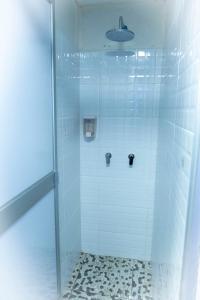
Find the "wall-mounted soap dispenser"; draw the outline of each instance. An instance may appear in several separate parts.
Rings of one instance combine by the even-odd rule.
[[[96,136],[96,130],[97,118],[94,116],[87,116],[83,118],[83,134],[85,139],[90,140],[94,139]]]

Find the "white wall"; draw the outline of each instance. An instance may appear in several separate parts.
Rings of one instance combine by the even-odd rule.
[[[154,269],[155,299],[170,300],[174,300],[179,299],[179,294],[181,281],[182,263],[184,248],[188,204],[191,200],[189,192],[191,185],[191,169],[192,163],[195,158],[194,152],[194,144],[197,137],[197,127],[199,99],[199,71],[200,67],[199,58],[199,50],[200,41],[199,37],[200,29],[198,21],[200,14],[199,10],[200,6],[198,1],[184,1],[178,0],[170,4],[169,17],[166,36],[166,48],[163,67],[163,74],[167,75],[163,83],[163,87],[161,95],[159,128],[157,174],[157,191],[155,209],[154,236],[153,242],[152,257],[154,264]]]
[[[79,134],[80,130],[79,115],[79,55],[77,54],[78,48],[78,9],[74,0],[58,0],[56,3],[56,84],[57,120],[58,150],[59,193],[60,232],[61,276],[62,293],[64,293],[68,279],[70,278],[72,270],[81,250],[80,215],[80,145]]]
[[[138,0],[133,1],[116,1],[110,4],[100,3],[96,5],[91,5],[81,6],[80,13],[80,51],[97,51],[105,49],[115,49],[120,46],[118,43],[110,41],[105,37],[106,30],[107,31],[114,28],[118,28],[119,16],[123,15],[125,24],[127,24],[130,30],[134,31],[136,35],[134,40],[129,42],[124,43],[123,47],[128,48],[160,48],[163,46],[164,30],[164,24],[166,8],[166,2],[161,0],[156,1],[152,0],[148,1]]]
[[[157,132],[158,130],[157,123],[160,85],[160,67],[162,52],[154,49],[137,50],[134,57],[121,57],[109,56],[105,53],[82,53],[81,58],[81,88],[80,92],[81,110],[81,195],[82,237],[82,250],[90,253],[134,258],[149,260],[151,256],[152,224],[153,219],[154,193],[156,166]],[[88,142],[83,138],[82,122],[83,116],[93,115],[97,116],[97,135],[95,140]],[[112,152],[111,167],[105,167],[105,152]],[[128,164],[128,153],[134,153],[136,157],[132,169]]]

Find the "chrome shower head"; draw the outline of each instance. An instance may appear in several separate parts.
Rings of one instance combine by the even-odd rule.
[[[126,42],[131,40],[135,37],[135,33],[127,29],[129,28],[124,24],[122,15],[121,17],[120,15],[119,22],[119,28],[117,29],[113,29],[106,32],[106,36],[109,40],[117,42]]]

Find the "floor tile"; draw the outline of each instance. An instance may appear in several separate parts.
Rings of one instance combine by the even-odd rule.
[[[124,258],[119,258],[108,256],[101,256],[84,253],[81,253],[80,259],[74,270],[65,295],[65,299],[70,300],[68,299],[102,300],[152,300],[151,295],[151,264],[148,262]]]

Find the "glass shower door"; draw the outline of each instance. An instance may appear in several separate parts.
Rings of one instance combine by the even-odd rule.
[[[55,300],[57,296],[56,269],[55,236],[54,193],[53,131],[52,55],[51,8],[50,2],[43,0],[22,0],[18,1],[2,0],[0,6],[0,135],[1,144],[0,159],[0,263],[0,279],[1,283],[0,292],[0,298],[10,300],[14,298],[22,300],[29,299]]]

